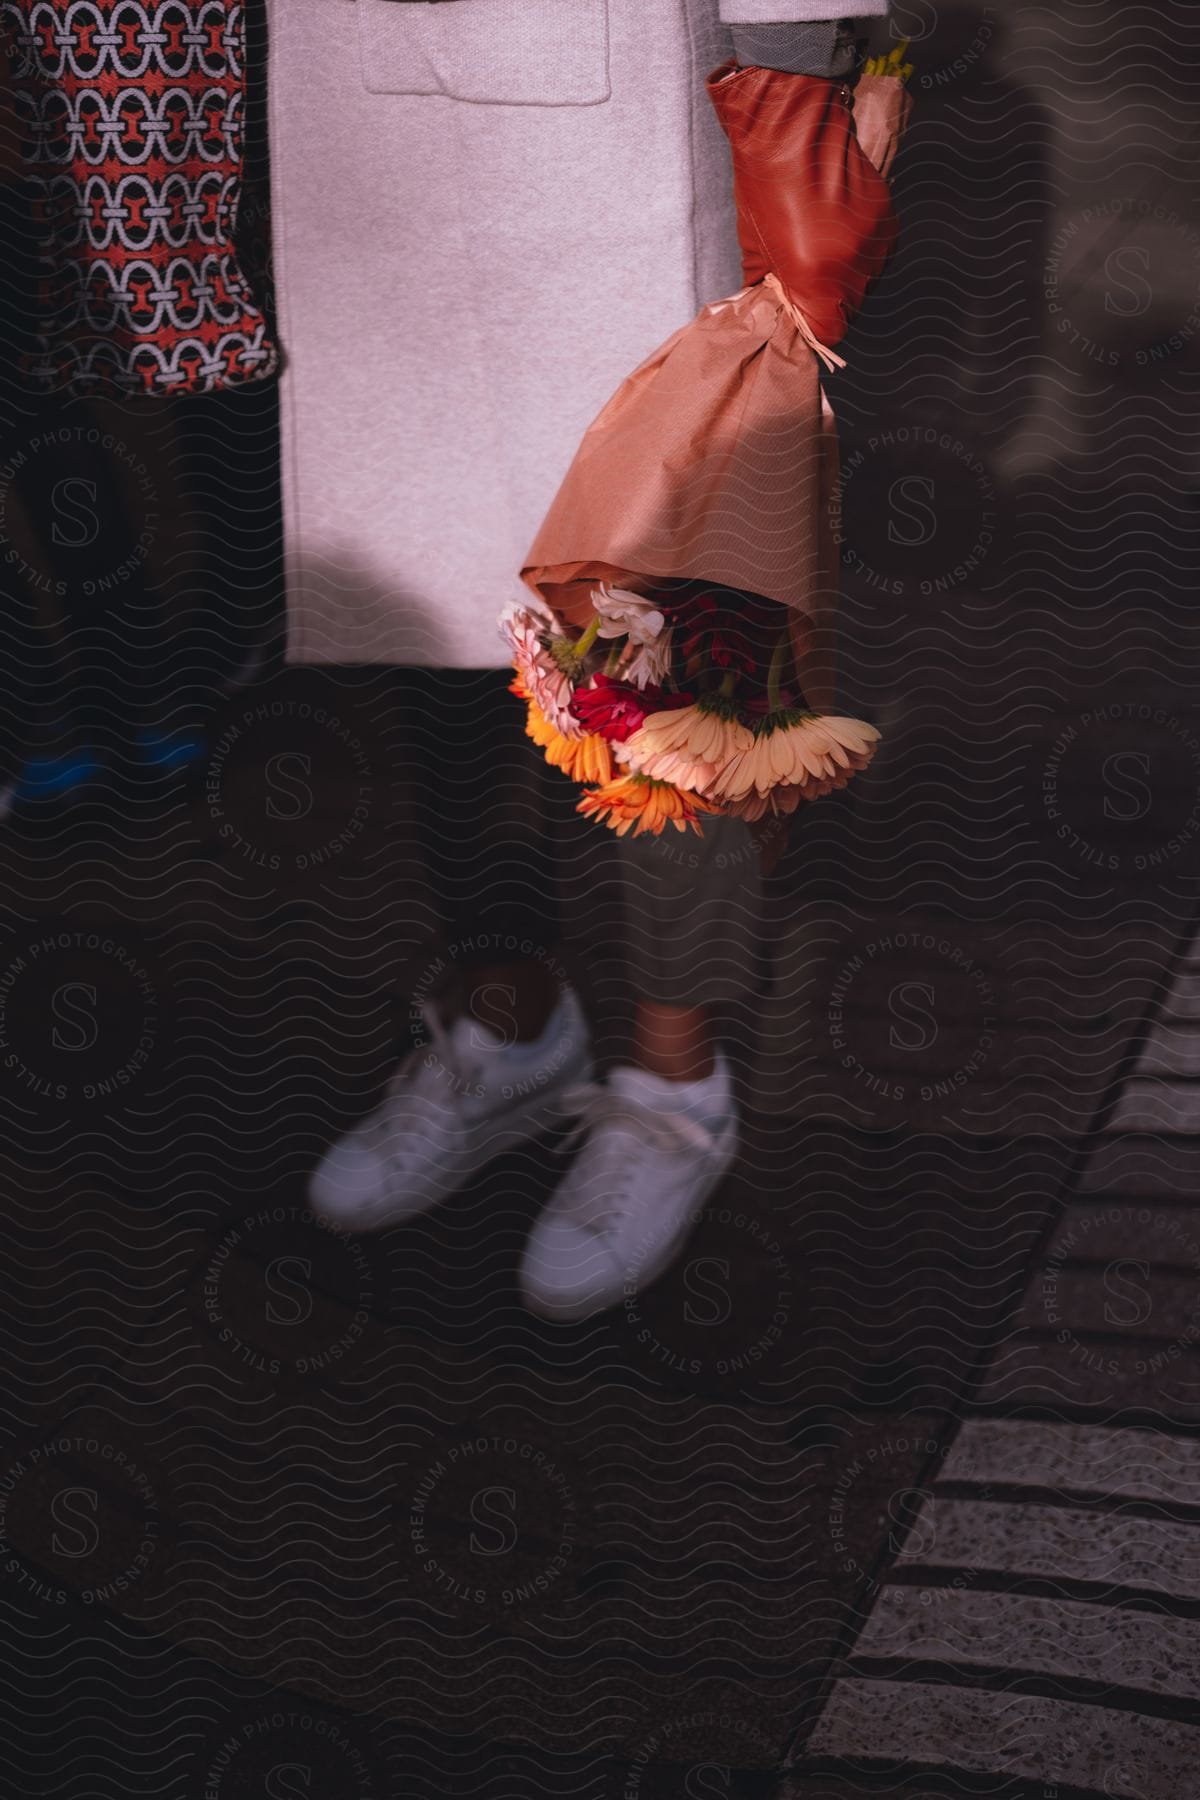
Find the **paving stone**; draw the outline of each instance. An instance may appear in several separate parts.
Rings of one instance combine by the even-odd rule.
[[[1184,1523],[1017,1502],[949,1499],[931,1494],[924,1499],[892,1571],[919,1585],[923,1569],[956,1570],[955,1586],[970,1587],[989,1571],[1059,1582],[1085,1582],[1113,1589],[1126,1587],[1189,1600],[1200,1599],[1200,1522]]]
[[[944,1663],[959,1668],[1041,1673],[1066,1681],[1080,1680],[1157,1695],[1191,1698],[1200,1684],[1200,1620],[1165,1617],[1161,1614],[1045,1596],[944,1589],[934,1605],[922,1605],[917,1591],[906,1586],[885,1586],[854,1648],[855,1661],[878,1658]]]
[[[1065,1495],[1079,1494],[1163,1502],[1200,1508],[1200,1440],[1161,1429],[1113,1427],[1022,1419],[973,1418],[964,1421],[946,1457],[941,1479],[990,1487],[1013,1485],[1057,1490]]]
[[[1053,1332],[1059,1343],[1077,1345],[1080,1339],[1120,1340],[1133,1348],[1138,1361],[1146,1361],[1167,1345],[1179,1352],[1200,1346],[1200,1249],[1190,1271],[1176,1264],[1165,1268],[1135,1254],[1116,1256],[1098,1267],[1080,1267],[1053,1259],[1035,1270],[1017,1324],[1032,1332]],[[1123,1365],[1129,1365],[1128,1352],[1122,1352]]]
[[[912,1682],[893,1684],[872,1680],[839,1681],[809,1749],[812,1757],[835,1756],[882,1771],[909,1762],[950,1770],[1024,1778],[1113,1795],[1115,1800],[1162,1800],[1165,1795],[1184,1795],[1200,1754],[1200,1727],[1124,1711],[1002,1691],[982,1691]]]

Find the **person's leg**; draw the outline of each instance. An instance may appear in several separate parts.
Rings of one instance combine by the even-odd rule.
[[[666,1080],[685,1083],[703,1079],[712,1073],[714,1062],[713,1026],[708,1008],[665,1004],[643,998],[637,1002],[633,1038],[633,1058],[638,1066]]]
[[[506,1043],[528,1042],[541,1036],[561,995],[558,947],[560,924],[554,851],[547,825],[549,783],[558,778],[523,733],[520,707],[509,691],[510,670],[417,670],[414,675],[417,814],[422,852],[444,911],[449,955],[459,975],[459,1004]]]
[[[677,834],[618,840],[618,856],[624,892],[624,936],[628,972],[636,995],[631,1060],[613,1069],[585,1106],[586,1142],[535,1226],[522,1263],[521,1280],[527,1304],[550,1319],[580,1320],[602,1311],[652,1281],[676,1256],[735,1158],[738,1132],[731,1068],[718,1040],[740,1006],[745,1007],[758,986],[762,929],[760,857],[749,830],[740,820],[709,818],[702,838]]]
[[[413,798],[413,837],[441,915],[441,940],[411,992],[410,1044],[378,1108],[327,1151],[309,1186],[313,1204],[327,1219],[362,1230],[416,1216],[464,1186],[492,1158],[535,1138],[561,1119],[566,1097],[591,1081],[590,1033],[578,1000],[566,982],[558,954],[557,890],[552,849],[545,827],[544,784],[554,777],[523,734],[519,709],[507,690],[509,673],[407,668],[396,683],[405,708],[405,763]]]
[[[747,825],[737,819],[707,818],[702,838],[674,833],[621,839],[617,847],[623,890],[628,968],[636,995],[632,1053],[636,1064],[665,1079],[689,1083],[710,1075],[722,1017],[752,994],[758,982],[762,932],[762,882],[759,854]]]

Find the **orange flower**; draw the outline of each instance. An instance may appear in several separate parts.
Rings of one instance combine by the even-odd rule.
[[[527,704],[526,734],[543,750],[548,763],[559,768],[570,778],[586,783],[608,783],[612,778],[612,757],[607,741],[596,733],[569,739],[548,719],[534,700],[529,697]],[[512,685],[516,692],[518,684]]]
[[[689,827],[701,836],[699,815],[718,811],[693,794],[683,792],[671,784],[636,774],[621,777],[585,794],[576,809],[585,816],[598,819],[621,835],[660,834],[669,823],[682,832]]]

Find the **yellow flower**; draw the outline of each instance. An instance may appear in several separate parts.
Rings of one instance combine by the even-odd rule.
[[[598,819],[622,836],[628,833],[659,835],[669,823],[681,832],[689,828],[701,836],[699,815],[718,811],[693,794],[685,793],[670,784],[635,774],[621,777],[585,794],[576,808],[584,816]]]
[[[534,700],[523,693],[527,700],[526,734],[543,750],[548,763],[559,768],[572,779],[589,783],[606,783],[612,779],[612,757],[607,741],[596,733],[569,739],[548,719]],[[518,683],[513,683],[513,691],[518,691]]]
[[[863,64],[863,74],[882,77],[895,77],[903,83],[913,74],[915,64],[903,61],[911,40],[906,38],[892,48],[889,53],[868,57]]]

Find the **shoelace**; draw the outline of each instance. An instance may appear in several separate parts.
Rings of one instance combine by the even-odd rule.
[[[707,1155],[717,1151],[717,1139],[705,1125],[686,1113],[674,1111],[655,1112],[648,1106],[601,1083],[586,1083],[568,1089],[563,1097],[563,1111],[579,1114],[564,1140],[564,1148],[573,1147],[605,1124],[629,1129],[655,1149],[671,1155],[686,1148]],[[565,1204],[578,1225],[599,1235],[619,1211],[623,1190],[608,1194],[598,1185],[584,1181],[573,1188]]]
[[[414,1116],[410,1123],[415,1127],[420,1116],[432,1130],[443,1121],[444,1109],[433,1094],[419,1091],[415,1080],[425,1070],[425,1060],[431,1049],[453,1083],[466,1080],[461,1059],[448,1032],[433,1007],[419,1002],[417,1010],[430,1042],[407,1051],[390,1079],[385,1102],[368,1123],[368,1134],[375,1147],[386,1152],[392,1162],[405,1160],[397,1157],[397,1137],[392,1110],[396,1100],[407,1100]]]

